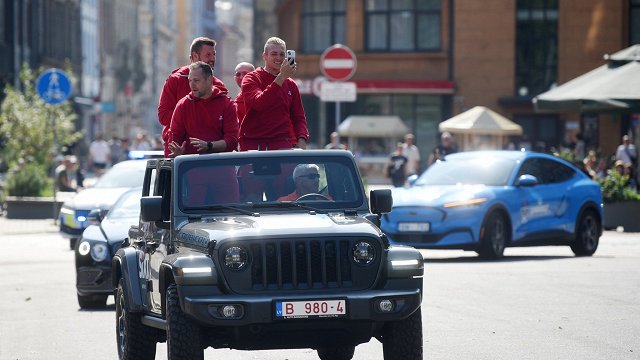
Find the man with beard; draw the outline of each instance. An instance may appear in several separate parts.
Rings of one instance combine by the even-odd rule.
[[[191,92],[188,79],[189,73],[189,64],[174,70],[166,80],[160,96],[158,108],[158,114],[159,122],[163,125],[162,138],[164,145],[165,156],[169,158],[170,154],[168,147],[170,139],[170,125],[172,116],[177,103],[180,100]],[[198,37],[193,40],[190,49],[190,54],[189,58],[191,63],[202,61],[208,64],[212,70],[214,69],[216,57],[216,42],[212,39],[204,37]],[[223,82],[214,76],[212,76],[212,86],[219,89],[222,94],[226,95],[228,91]]]

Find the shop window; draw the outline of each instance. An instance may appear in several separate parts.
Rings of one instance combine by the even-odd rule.
[[[302,48],[303,53],[320,53],[333,44],[345,44],[345,28],[346,24],[345,5],[345,0],[304,0],[302,12],[302,33],[303,35]]]

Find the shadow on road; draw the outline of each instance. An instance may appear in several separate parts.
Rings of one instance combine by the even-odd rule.
[[[445,258],[441,257],[436,258],[428,257],[423,257],[426,264],[427,263],[501,263],[510,262],[533,261],[557,260],[562,259],[575,258],[575,256],[554,256],[542,255],[538,256],[532,255],[528,255],[526,256],[504,256],[503,258],[496,260],[488,260],[475,256],[466,256]]]

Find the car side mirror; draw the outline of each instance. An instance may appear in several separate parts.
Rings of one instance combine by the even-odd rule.
[[[146,196],[141,198],[140,202],[141,206],[141,220],[145,222],[153,222],[162,221],[162,196]]]
[[[92,210],[91,210],[87,217],[87,221],[88,225],[99,225],[107,214],[109,210],[107,209],[94,209]]]
[[[390,189],[379,189],[375,190],[370,190],[370,200],[371,212],[378,215],[385,214],[390,212],[393,204],[393,201]]]
[[[407,179],[407,183],[408,181],[409,186],[413,186],[417,180],[419,176],[416,174],[412,174],[414,175],[410,175]]]
[[[532,175],[526,174],[520,176],[517,182],[517,185],[520,186],[526,187],[530,187],[534,186],[538,184],[538,181],[536,177]]]

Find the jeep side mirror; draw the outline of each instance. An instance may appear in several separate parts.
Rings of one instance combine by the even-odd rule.
[[[375,190],[370,190],[370,202],[371,212],[378,215],[389,213],[391,210],[393,202],[391,193],[391,189],[379,189]]]
[[[141,220],[145,222],[151,222],[162,221],[162,196],[146,196],[141,198]]]

